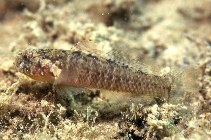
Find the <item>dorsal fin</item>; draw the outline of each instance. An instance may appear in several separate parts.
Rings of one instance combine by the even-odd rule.
[[[123,65],[127,65],[135,70],[141,71],[146,73],[150,73],[157,74],[158,68],[159,67],[154,64],[151,65],[153,66],[147,65],[149,61],[145,59],[140,60],[139,58],[135,59],[131,59],[127,57],[125,57],[124,52],[119,51],[114,48],[113,50],[113,47],[110,51],[106,51],[102,50],[102,47],[93,41],[89,39],[83,39],[76,43],[75,46],[76,48],[86,53],[109,60],[113,60],[117,63]],[[152,59],[151,62],[152,64]]]
[[[96,55],[97,56],[103,57],[104,58],[108,58],[112,57],[112,52],[111,50],[107,51],[102,50],[102,48],[97,45],[94,41],[86,39],[82,39],[84,40],[80,40],[78,43],[77,42],[75,46],[79,49],[85,52]]]

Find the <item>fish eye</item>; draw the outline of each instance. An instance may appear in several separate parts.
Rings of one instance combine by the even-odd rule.
[[[23,55],[23,60],[27,60],[27,55]]]

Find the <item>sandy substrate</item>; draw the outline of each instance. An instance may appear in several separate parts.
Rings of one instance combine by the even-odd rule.
[[[211,139],[211,38],[211,0],[190,0],[186,1],[180,0],[106,0],[96,1],[84,0],[80,1],[74,0],[62,0],[58,2],[49,0],[38,1],[28,0],[16,0],[12,2],[9,0],[2,0],[0,3],[0,77],[0,139],[205,139]],[[153,98],[148,101],[142,102],[141,96],[134,100],[125,94],[82,89],[74,89],[70,87],[54,88],[51,84],[35,81],[18,72],[13,64],[15,59],[16,54],[20,51],[29,47],[40,48],[51,48],[68,50],[82,39],[89,39],[95,42],[101,55],[106,54],[112,55],[115,59],[132,63],[141,68],[149,73],[162,73],[170,70],[173,75],[177,78],[175,93],[168,101],[162,101]]]

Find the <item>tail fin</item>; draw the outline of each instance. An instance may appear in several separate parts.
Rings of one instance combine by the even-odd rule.
[[[174,104],[175,103],[179,103],[184,102],[185,104],[188,100],[189,103],[189,101],[197,96],[198,88],[198,86],[197,79],[199,75],[199,71],[196,69],[192,67],[188,67],[190,68],[184,68],[183,70],[174,68],[175,69],[171,71],[172,83],[173,83],[172,86],[171,94],[169,100],[169,102]]]

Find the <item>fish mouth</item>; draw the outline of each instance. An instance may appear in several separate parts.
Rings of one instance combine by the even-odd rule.
[[[32,63],[32,61],[31,63],[33,57],[32,52],[31,54],[29,50],[25,50],[21,52],[19,52],[16,56],[15,61],[14,63],[15,67],[17,70],[18,71],[22,73],[27,74],[31,73],[31,68],[30,70]]]

